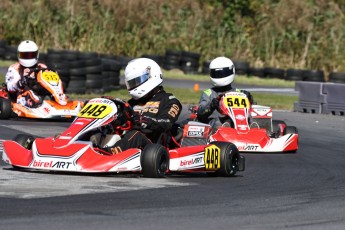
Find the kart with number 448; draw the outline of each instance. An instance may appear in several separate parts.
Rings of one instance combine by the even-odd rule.
[[[223,115],[222,119],[222,126],[218,127],[217,130],[213,130],[210,126],[197,121],[197,106],[192,107],[191,121],[185,126],[185,136],[192,140],[197,141],[201,136],[203,141],[206,138],[209,142],[218,141],[228,141],[236,145],[240,152],[276,153],[289,152],[296,152],[298,149],[298,132],[296,126],[288,126],[283,120],[272,120],[272,110],[270,107],[258,105],[251,105],[245,93],[237,92],[229,92],[219,97],[219,112]]]
[[[3,141],[3,161],[8,164],[20,169],[58,171],[88,173],[120,173],[131,172],[140,173],[147,177],[158,178],[174,172],[195,173],[203,173],[220,176],[233,176],[239,171],[245,171],[245,160],[233,143],[218,141],[202,144],[184,146],[182,136],[179,131],[170,134],[162,133],[159,142],[147,145],[144,149],[131,148],[115,155],[104,151],[105,147],[114,145],[127,131],[132,129],[134,125],[133,117],[134,111],[127,103],[118,99],[98,98],[89,100],[69,127],[62,134],[44,138],[35,137],[25,134],[19,134],[12,140]]]
[[[46,68],[36,68],[29,71],[28,75],[33,73],[36,79],[27,79],[28,83],[34,82],[37,94],[43,98],[42,104],[36,107],[30,107],[17,103],[17,96],[8,92],[4,84],[0,92],[0,119],[9,119],[13,117],[35,118],[44,119],[72,118],[76,116],[82,107],[84,103],[77,100],[68,100],[68,97],[65,95],[62,82],[57,72]],[[28,77],[22,77],[25,79]]]

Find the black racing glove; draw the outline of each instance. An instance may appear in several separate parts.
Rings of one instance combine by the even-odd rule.
[[[23,78],[21,79],[17,82],[18,89],[19,88],[20,89],[24,89],[27,84],[26,80],[27,79]]]
[[[210,106],[212,110],[218,110],[219,108],[219,99],[217,98],[213,98],[211,102]]]
[[[246,94],[246,96],[247,96],[250,103],[253,104],[253,97],[250,92],[245,90],[241,90],[242,93]]]

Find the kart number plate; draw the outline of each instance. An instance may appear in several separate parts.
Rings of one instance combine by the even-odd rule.
[[[220,148],[215,145],[212,145],[205,148],[204,157],[204,162],[206,170],[215,170],[220,168]]]
[[[227,107],[238,108],[249,108],[250,104],[248,98],[241,96],[237,96],[233,95],[235,96],[228,96],[224,97],[223,101],[224,103]]]
[[[97,103],[89,103],[78,113],[78,117],[89,118],[96,118],[100,119],[103,118],[113,111],[111,106],[107,104]]]
[[[50,71],[46,71],[42,73],[42,78],[47,82],[52,85],[58,85],[60,79],[57,73]]]

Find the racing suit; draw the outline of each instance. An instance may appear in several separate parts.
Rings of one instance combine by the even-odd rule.
[[[138,100],[130,99],[128,102],[136,114],[134,118],[136,126],[124,135],[114,146],[106,148],[106,151],[116,154],[130,148],[139,148],[143,149],[148,143],[156,143],[160,138],[162,133],[169,133],[174,123],[177,121],[182,109],[182,105],[176,97],[169,93],[165,92],[162,86],[159,86],[157,91],[152,95]]]
[[[204,91],[201,96],[199,102],[197,112],[197,119],[202,122],[207,123],[214,129],[216,129],[224,123],[224,118],[225,120],[226,116],[221,114],[217,109],[218,109],[214,103],[215,101],[219,107],[219,96],[228,92],[234,91],[235,92],[241,92],[246,94],[251,104],[253,104],[253,98],[249,91],[234,88],[233,89],[231,85],[220,87],[219,87],[213,87]]]
[[[41,63],[36,64],[36,65],[29,68],[23,66],[18,62],[11,65],[8,70],[5,77],[6,81],[7,90],[9,94],[11,100],[15,100],[19,104],[30,107],[36,107],[42,103],[42,98],[34,92],[34,90],[30,88],[28,83],[37,81],[36,80],[33,72],[30,76],[27,76],[30,71],[31,70],[38,67],[43,68],[47,68],[47,66]]]

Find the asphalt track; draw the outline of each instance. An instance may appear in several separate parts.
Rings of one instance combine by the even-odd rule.
[[[292,112],[274,111],[274,118],[283,120],[289,125],[297,126],[300,134],[299,151],[295,154],[246,154],[246,171],[232,178],[208,177],[202,174],[184,175],[172,175],[162,179],[147,179],[135,174],[129,175],[102,175],[58,174],[18,171],[14,170],[8,165],[0,162],[0,229],[33,229],[37,230],[56,229],[125,229],[129,230],[136,229],[291,229],[345,229],[345,159],[344,150],[345,124],[344,117],[328,115],[304,114]],[[0,139],[9,139],[19,132],[25,132],[40,136],[54,135],[69,125],[65,122],[31,121],[20,119],[18,120],[0,121]]]

